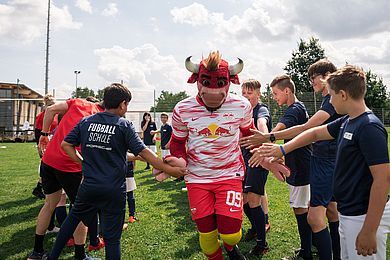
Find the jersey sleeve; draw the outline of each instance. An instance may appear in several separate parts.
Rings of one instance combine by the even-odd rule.
[[[244,114],[243,119],[240,125],[240,129],[243,130],[249,129],[252,125],[252,108],[250,103],[248,102],[250,101],[247,101],[243,104],[245,104],[244,110]],[[260,115],[260,112],[259,113]]]
[[[326,97],[326,99],[324,99],[324,101],[320,109],[321,110],[329,114],[331,118],[335,113],[336,115],[336,112],[333,106],[330,102],[330,97]]]
[[[298,125],[298,120],[297,113],[295,113],[295,109],[293,108],[289,109],[287,109],[284,115],[280,118],[279,122],[285,125],[287,129],[293,126]]]
[[[127,122],[127,127],[125,127],[125,131],[126,142],[128,146],[128,149],[136,156],[143,150],[147,147],[145,145],[142,141],[136,132],[134,127],[132,123],[131,122]]]
[[[388,140],[388,136],[386,130],[378,124],[369,124],[364,126],[359,134],[358,144],[361,151],[368,165],[371,166],[384,163],[389,163],[389,156],[387,144]]]
[[[64,139],[64,141],[71,144],[75,146],[79,146],[81,142],[81,125],[83,124],[84,120],[83,118],[68,134]]]
[[[176,138],[181,139],[186,139],[188,136],[188,129],[186,125],[183,121],[181,117],[179,112],[179,108],[176,106],[175,106],[172,117],[172,133]]]
[[[343,121],[347,120],[346,119],[346,117],[341,117],[327,124],[327,129],[330,135],[335,139],[337,139],[339,135],[341,126],[342,126]]]

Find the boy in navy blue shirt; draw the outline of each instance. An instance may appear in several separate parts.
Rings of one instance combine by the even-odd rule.
[[[154,136],[155,134],[160,133],[161,137],[161,152],[162,158],[163,158],[168,155],[170,155],[169,148],[169,142],[171,138],[172,133],[172,129],[171,125],[168,124],[169,115],[167,114],[168,113],[162,112],[160,117],[162,125],[161,125],[160,129],[155,131],[151,131],[151,132]]]
[[[314,143],[311,157],[310,168],[310,205],[308,213],[308,222],[313,232],[313,243],[317,247],[319,256],[321,260],[332,260],[332,252],[333,254],[333,260],[340,260],[340,245],[338,229],[339,224],[338,215],[336,204],[332,197],[333,174],[336,154],[336,140],[327,140]],[[326,124],[340,117],[330,102],[330,97],[326,85],[323,81],[328,74],[337,71],[335,65],[325,58],[314,63],[309,67],[308,72],[309,78],[315,92],[320,92],[323,96],[320,108],[306,123],[275,132],[271,135],[257,132],[251,137],[242,138],[243,145],[258,145],[267,142],[271,139],[275,140],[288,139],[293,138],[307,129]],[[251,159],[251,164],[259,162],[262,158],[255,153]],[[329,225],[329,230],[325,221],[325,215],[328,219]]]
[[[69,133],[61,144],[62,148],[73,160],[82,164],[83,179],[78,191],[75,203],[68,217],[65,221],[57,238],[49,259],[57,259],[64,245],[80,221],[88,226],[92,219],[96,217],[97,211],[100,210],[103,224],[102,230],[106,249],[106,259],[120,259],[120,240],[124,221],[126,194],[125,176],[127,169],[127,151],[129,150],[135,155],[139,155],[149,162],[156,168],[176,177],[180,177],[185,173],[185,169],[170,166],[158,158],[156,154],[149,150],[139,138],[132,124],[122,117],[126,112],[128,104],[131,99],[131,92],[121,84],[114,83],[104,89],[104,99],[105,111],[82,119],[74,129]],[[78,156],[74,148],[81,144],[82,158]]]
[[[340,225],[341,255],[342,259],[368,259],[363,256],[372,256],[368,258],[386,260],[386,244],[387,236],[390,231],[390,204],[388,197],[390,186],[390,171],[389,154],[387,145],[388,139],[387,131],[382,123],[365,104],[364,98],[366,91],[366,80],[364,72],[358,67],[347,65],[331,74],[326,79],[331,97],[331,103],[339,114],[347,114],[345,116],[325,125],[308,130],[283,146],[270,146],[266,144],[257,152],[266,156],[274,156],[279,157],[313,141],[324,140],[337,140],[337,152],[334,176],[334,194],[340,214]]]
[[[293,210],[296,218],[301,244],[300,250],[297,255],[302,259],[312,259],[311,252],[311,246],[312,234],[311,229],[307,221],[308,210],[310,198],[310,156],[312,149],[310,144],[298,149],[285,156],[285,163],[290,169],[290,176],[285,179],[288,185],[290,200],[290,206]],[[271,133],[277,131],[306,123],[309,117],[306,108],[303,103],[299,101],[295,95],[295,84],[288,75],[282,75],[274,78],[270,85],[272,90],[273,98],[279,106],[288,105],[287,109]],[[290,139],[286,139],[283,143],[287,143]],[[287,257],[282,259],[292,259]]]

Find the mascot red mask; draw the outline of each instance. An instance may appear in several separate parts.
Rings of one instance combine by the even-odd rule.
[[[186,59],[185,63],[186,69],[193,73],[187,82],[189,83],[193,83],[197,82],[198,92],[198,96],[204,104],[208,110],[213,111],[219,108],[224,102],[229,91],[230,83],[239,84],[238,74],[243,70],[243,62],[240,58],[237,64],[229,66],[225,60],[221,59],[221,56],[218,51],[209,53],[208,58],[201,61],[200,64],[194,64],[191,60],[191,56]]]

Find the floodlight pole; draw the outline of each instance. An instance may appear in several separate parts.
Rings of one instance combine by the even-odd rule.
[[[50,0],[48,0],[48,7],[47,24],[46,42],[46,51],[45,68],[45,95],[49,94],[48,93],[48,73],[49,67],[48,69],[49,63],[49,44],[50,20]]]
[[[75,74],[75,98],[79,97],[78,96],[77,94],[78,84],[78,74],[79,74],[82,72],[80,71],[75,70],[74,72]]]

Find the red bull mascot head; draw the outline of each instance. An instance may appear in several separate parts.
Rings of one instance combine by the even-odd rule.
[[[194,64],[191,60],[191,56],[186,59],[185,63],[186,69],[193,73],[187,82],[189,83],[193,83],[197,82],[198,92],[198,96],[208,110],[213,111],[217,110],[224,102],[228,93],[230,83],[239,84],[238,74],[243,70],[243,62],[240,58],[237,64],[229,66],[228,62],[222,59],[218,50],[210,53],[208,57],[200,62],[200,64]]]

